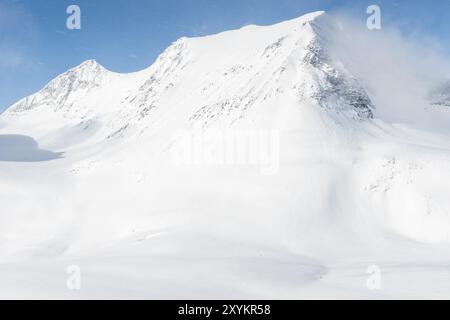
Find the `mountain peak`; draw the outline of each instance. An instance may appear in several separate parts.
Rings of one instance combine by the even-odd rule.
[[[89,59],[87,60],[86,60],[79,65],[79,66],[83,66],[83,67],[85,66],[87,67],[92,66],[96,66],[100,64],[94,59]]]
[[[90,59],[58,76],[47,84],[42,90],[35,94],[25,98],[20,101],[7,110],[6,113],[17,113],[34,109],[43,106],[51,106],[55,110],[62,109],[63,106],[67,105],[67,102],[73,93],[77,91],[83,91],[87,92],[101,85],[107,70],[96,61],[97,60]]]
[[[324,11],[316,11],[314,12],[309,13],[287,21],[295,21],[303,23],[306,23],[316,21],[318,18],[326,16],[326,12]]]
[[[83,62],[77,66],[69,70],[68,72],[73,71],[93,72],[94,73],[104,72],[107,71],[103,66],[94,59],[90,59]]]

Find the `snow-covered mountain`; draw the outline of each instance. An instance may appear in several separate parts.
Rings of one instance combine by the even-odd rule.
[[[37,93],[18,102],[0,116],[0,260],[2,264],[0,297],[65,297],[228,298],[372,297],[450,295],[450,285],[438,280],[449,275],[443,268],[450,252],[450,203],[447,194],[450,171],[450,145],[447,131],[439,129],[449,123],[448,95],[423,87],[423,91],[401,95],[400,79],[387,89],[380,77],[365,77],[354,50],[346,51],[342,40],[353,36],[338,20],[320,11],[271,26],[250,26],[201,38],[181,38],[164,51],[150,68],[131,74],[115,74],[91,59],[57,77]],[[206,133],[258,133],[259,145],[270,144],[254,161],[221,163],[174,161],[174,150]],[[59,280],[68,265],[79,265],[87,279],[82,291],[73,294]],[[389,273],[385,291],[372,292],[365,287],[366,268],[374,264]],[[434,276],[436,281],[408,289],[412,269],[421,280]],[[271,166],[270,174],[261,174],[260,166]],[[225,141],[208,141],[206,149]],[[385,95],[392,88],[396,96]]]
[[[67,129],[68,125],[87,131],[90,125],[96,125],[102,139],[110,138],[131,130],[141,130],[164,118],[178,118],[177,126],[183,125],[183,121],[199,122],[204,127],[220,122],[229,126],[250,114],[263,114],[269,105],[283,96],[291,96],[298,103],[314,103],[331,112],[344,113],[351,117],[362,119],[372,118],[373,104],[364,88],[327,49],[327,38],[334,26],[321,17],[322,13],[313,13],[304,17],[269,27],[248,26],[240,30],[227,32],[204,38],[182,38],[169,47],[149,69],[133,74],[118,74],[108,71],[95,61],[87,61],[52,80],[46,87],[37,93],[20,101],[9,109],[3,117],[14,117],[13,125],[23,120],[27,127],[34,127],[33,118],[40,126],[47,116],[52,128],[58,125],[60,129]],[[242,37],[250,41],[235,41],[236,37]],[[56,115],[61,118],[57,125],[53,119]]]
[[[446,107],[450,107],[450,81],[444,81],[446,82],[440,84],[435,88],[431,91],[430,98],[430,100],[433,105]]]

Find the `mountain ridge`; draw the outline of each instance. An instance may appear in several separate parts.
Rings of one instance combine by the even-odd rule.
[[[177,73],[186,66],[179,65],[186,58],[190,45],[202,41],[232,36],[243,31],[242,27],[241,29],[223,32],[215,35],[195,38],[189,38],[183,37],[177,40],[162,53],[151,66],[139,72],[131,74],[118,74],[107,70],[94,60],[88,60],[55,78],[39,92],[23,99],[8,109],[4,114],[15,113],[31,109],[37,106],[48,105],[54,105],[54,109],[63,107],[66,103],[65,99],[73,93],[72,91],[87,89],[82,95],[88,94],[88,91],[93,90],[98,86],[104,85],[101,78],[108,76],[123,77],[140,74],[142,78],[136,82],[134,89],[137,95],[124,97],[138,112],[142,116],[148,113],[154,106],[154,102],[149,101],[156,90],[164,91],[167,87],[174,86],[172,82],[166,83],[164,88],[158,88],[159,83],[173,72]],[[325,12],[317,12],[270,26],[254,27],[252,31],[265,32],[269,30],[283,29],[284,37],[266,46],[263,53],[269,57],[272,52],[282,45],[280,41],[293,34],[296,30],[314,22],[319,19],[324,17]],[[366,102],[367,108],[366,112],[370,117],[369,97],[366,95],[360,100]],[[316,44],[311,50],[320,50],[320,44]],[[341,81],[335,73],[333,82]],[[321,59],[313,54],[308,59]],[[61,87],[67,91],[57,92]],[[239,68],[242,66],[236,65],[232,68]],[[131,105],[129,112],[133,112]],[[54,93],[61,95],[55,97]],[[331,75],[325,75],[331,79]],[[88,88],[90,80],[91,88]],[[315,33],[314,27],[311,32]],[[317,35],[313,34],[313,38]]]

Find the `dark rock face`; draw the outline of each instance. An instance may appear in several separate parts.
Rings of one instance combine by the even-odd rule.
[[[322,105],[330,101],[340,102],[342,105],[346,105],[352,108],[360,119],[372,119],[374,106],[369,96],[357,79],[344,69],[340,70],[331,65],[334,64],[320,44],[316,39],[307,46],[307,53],[304,58],[303,63],[313,67],[320,76],[327,81],[315,90],[313,97]]]
[[[429,99],[432,105],[447,107],[450,107],[450,80],[448,80],[434,88],[431,93]]]

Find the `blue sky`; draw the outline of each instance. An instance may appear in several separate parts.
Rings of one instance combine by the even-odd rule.
[[[164,49],[179,37],[186,36],[199,36],[237,28],[247,24],[269,24],[297,17],[305,13],[318,10],[347,12],[365,24],[367,5],[378,4],[382,10],[383,27],[397,27],[407,36],[420,38],[427,37],[441,46],[443,53],[450,55],[450,0],[385,0],[381,1],[347,0],[152,0],[0,0],[0,111],[9,106],[21,98],[37,91],[53,78],[59,74],[87,59],[95,59],[110,70],[121,72],[137,71],[149,66]],[[82,30],[67,30],[66,25],[66,8],[73,3],[81,7]]]

